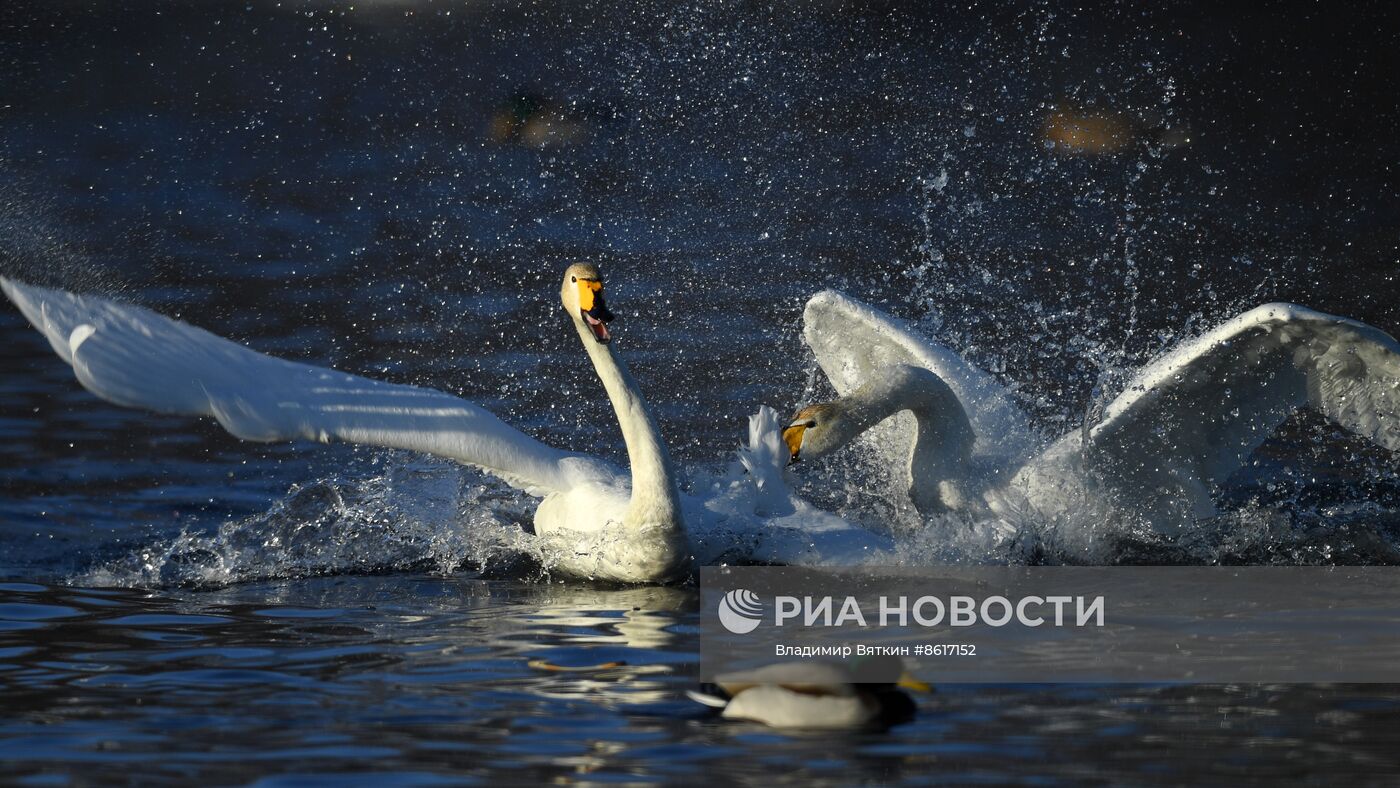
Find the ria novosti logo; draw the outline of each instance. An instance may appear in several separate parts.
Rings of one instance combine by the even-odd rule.
[[[763,612],[763,603],[758,595],[746,589],[735,589],[726,593],[721,599],[718,605],[718,616],[722,625],[730,632],[736,634],[748,634],[759,626]]]
[[[905,628],[912,625],[926,628],[987,626],[997,628],[1013,624],[1025,627],[1105,627],[1106,596],[1030,595],[1013,599],[999,594],[982,598],[967,595],[937,596],[879,596],[878,611],[869,609],[873,603],[867,599],[864,607],[857,596],[778,596],[773,596],[774,608],[773,627],[828,628],[850,626],[868,627],[876,620],[881,627],[895,626]],[[729,590],[721,597],[717,611],[721,624],[733,634],[750,634],[762,623],[765,607],[761,597],[747,588]]]

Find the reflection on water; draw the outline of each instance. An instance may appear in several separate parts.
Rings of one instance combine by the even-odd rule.
[[[214,592],[162,596],[135,591],[51,588],[14,582],[0,588],[0,677],[9,714],[0,736],[0,755],[39,771],[45,763],[74,762],[72,774],[101,774],[104,767],[156,751],[180,751],[161,765],[168,775],[220,773],[222,781],[266,771],[257,762],[291,760],[347,767],[346,761],[373,760],[381,770],[461,769],[463,759],[473,762],[472,774],[515,766],[545,774],[604,770],[612,753],[665,737],[664,729],[687,725],[691,708],[677,696],[695,662],[683,619],[693,615],[694,594],[683,590],[646,588],[621,590],[491,583],[464,577],[459,579],[327,579],[291,585],[246,585]],[[563,666],[624,663],[604,672],[555,672],[529,667],[536,659]],[[633,725],[616,711],[647,706]]]
[[[1131,687],[949,686],[920,699],[920,717],[885,734],[783,733],[711,717],[681,694],[696,681],[697,598],[691,590],[652,588],[610,590],[576,586],[515,584],[460,577],[355,577],[244,585],[215,591],[154,593],[8,583],[0,587],[0,683],[7,713],[0,723],[0,753],[12,776],[51,774],[89,781],[134,763],[150,778],[236,782],[274,773],[317,775],[373,772],[399,777],[508,775],[515,780],[728,778],[768,782],[776,772],[803,779],[952,780],[1084,779],[1083,763],[1097,763],[1092,776],[1101,780],[1191,782],[1194,775],[1223,773],[1277,779],[1364,777],[1400,766],[1399,692],[1385,687]],[[530,665],[538,660],[569,668],[625,663],[592,671],[549,671]]]

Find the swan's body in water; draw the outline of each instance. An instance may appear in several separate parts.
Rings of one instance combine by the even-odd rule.
[[[841,399],[800,409],[783,433],[793,459],[814,459],[830,454],[879,424],[877,439],[907,484],[913,505],[924,515],[958,512],[1060,524],[1081,514],[1100,522],[1107,515],[1132,517],[1170,536],[1193,520],[1216,514],[1212,494],[1291,413],[1305,407],[1391,451],[1400,451],[1400,343],[1375,327],[1290,304],[1268,304],[1243,313],[1204,335],[1185,341],[1143,367],[1097,417],[1049,444],[1039,443],[1008,393],[989,376],[935,341],[919,336],[907,324],[835,291],[824,291],[811,298],[804,311],[804,337]]]
[[[663,582],[687,576],[694,564],[720,561],[795,564],[857,564],[889,546],[888,540],[809,507],[791,496],[781,478],[787,454],[778,437],[778,416],[766,408],[750,421],[750,445],[739,454],[749,473],[712,486],[703,497],[682,495],[665,444],[633,378],[613,350],[600,273],[593,265],[577,264],[565,271],[560,297],[615,410],[628,453],[630,475],[605,460],[552,448],[510,427],[489,412],[465,400],[430,389],[382,382],[266,356],[202,330],[135,306],[0,279],[0,288],[44,335],[87,390],[112,403],[162,412],[211,416],[235,437],[256,441],[294,440],[341,441],[420,451],[478,467],[543,500],[535,513],[534,530],[548,568],[572,575],[625,583]]]

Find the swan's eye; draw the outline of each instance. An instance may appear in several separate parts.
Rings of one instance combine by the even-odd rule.
[[[571,276],[571,282],[576,283],[577,281],[577,277],[575,276]]]

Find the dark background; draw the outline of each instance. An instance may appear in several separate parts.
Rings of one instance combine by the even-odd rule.
[[[1393,326],[1397,246],[1397,25],[1387,4],[1205,4],[971,5],[949,10],[922,3],[464,4],[399,2],[202,4],[195,3],[8,3],[0,27],[5,175],[4,268],[64,280],[80,272],[53,273],[58,258],[126,283],[183,287],[265,268],[291,284],[353,289],[372,281],[467,292],[511,285],[580,255],[652,271],[762,274],[783,318],[813,285],[845,278],[865,293],[944,312],[976,340],[1022,321],[1029,302],[1111,323],[1112,303],[1085,305],[1084,288],[1137,305],[1148,324],[1179,322],[1187,305],[1283,298]],[[587,130],[576,143],[546,152],[488,142],[489,119],[522,90],[544,96]],[[1139,141],[1112,155],[1063,156],[1046,150],[1041,126],[1056,106],[1129,118]],[[1100,343],[1132,344],[1105,326],[1089,326]],[[1152,150],[1165,129],[1191,144]],[[940,193],[920,184],[947,171],[950,184]]]

